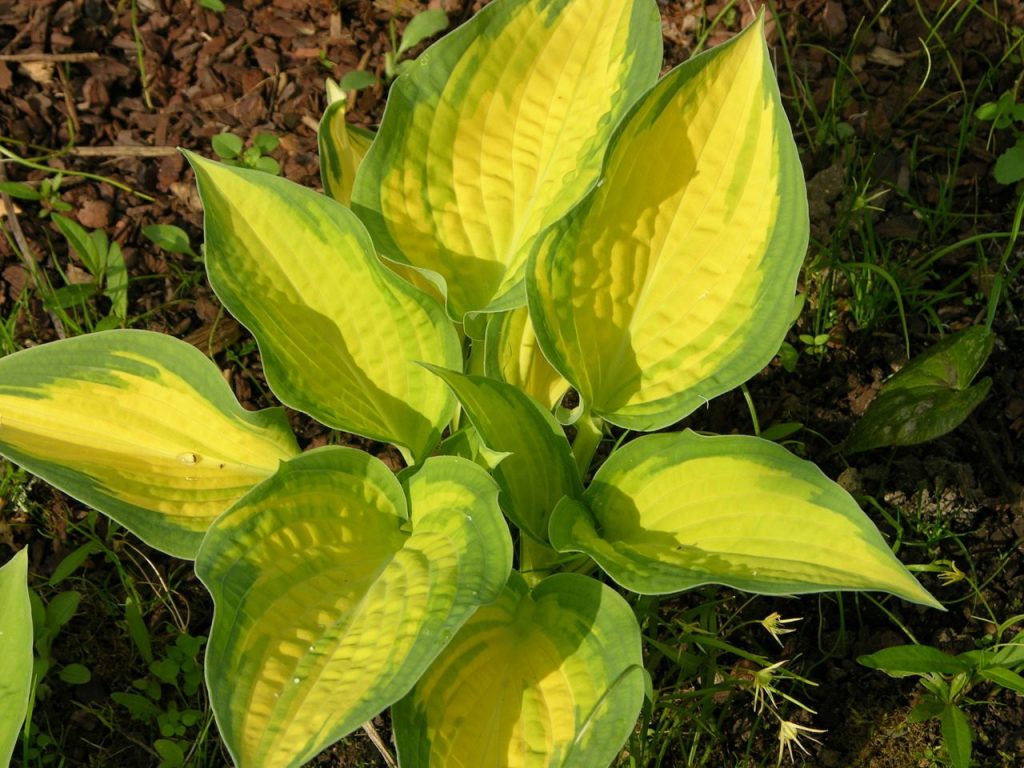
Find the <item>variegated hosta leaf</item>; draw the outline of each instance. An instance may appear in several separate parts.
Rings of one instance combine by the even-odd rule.
[[[550,410],[560,403],[570,384],[550,365],[539,347],[527,308],[521,307],[511,311],[493,314],[489,320],[486,332],[484,370],[489,377],[504,381],[525,392]]]
[[[324,448],[293,459],[216,521],[203,543],[196,562],[197,573],[214,597],[215,615],[206,656],[206,679],[221,734],[239,768],[297,767],[405,694],[477,606],[499,596],[511,568],[511,539],[497,504],[497,487],[485,471],[467,461],[453,457],[431,458],[408,482],[409,511],[401,484],[379,460],[349,448]]]
[[[548,517],[562,496],[580,496],[582,486],[570,446],[561,427],[551,414],[515,387],[492,379],[431,367],[432,371],[444,380],[456,395],[484,445],[491,451],[506,455],[495,468],[493,474],[502,490],[501,505],[510,519],[540,542],[547,542]]]
[[[32,682],[33,664],[33,628],[27,583],[27,549],[22,549],[0,569],[0,766],[7,766],[15,748],[28,707]]]
[[[599,469],[581,501],[563,500],[552,515],[549,531],[552,546],[561,551],[579,551],[590,555],[620,585],[643,594],[666,594],[713,582],[763,594],[792,594],[836,590],[882,590],[919,604],[941,607],[896,558],[874,525],[845,490],[828,479],[814,464],[797,458],[775,443],[747,436],[702,437],[688,430],[681,433],[645,436],[622,447]]]
[[[760,20],[736,38],[681,65],[658,83],[625,119],[610,144],[600,185],[571,214],[542,235],[526,279],[530,312],[540,344],[551,364],[573,384],[592,413],[631,430],[655,430],[681,419],[701,403],[745,381],[767,363],[777,351],[787,329],[797,274],[804,255],[808,233],[807,205],[799,157],[782,107]]]
[[[259,344],[268,383],[284,403],[305,412],[329,426],[399,445],[418,463],[435,444],[455,405],[445,385],[413,361],[422,361],[448,367],[461,366],[461,343],[439,304],[386,269],[375,256],[372,243],[356,217],[338,202],[273,175],[223,165],[186,153],[196,172],[205,212],[207,268],[211,284],[227,308],[253,333]]]
[[[240,406],[215,365],[193,346],[163,334],[130,330],[93,333],[24,350],[0,360],[0,453],[72,496],[115,519],[152,546],[179,557],[193,558],[210,523],[256,484],[274,473],[279,463],[299,453],[282,408],[251,413]]]
[[[320,157],[320,175],[326,194],[346,206],[350,204],[352,187],[357,169],[373,141],[374,134],[368,130],[349,124],[345,118],[347,105],[344,93],[337,91],[337,85],[328,79],[328,92],[330,100],[318,127],[318,145]]]
[[[408,695],[392,708],[392,719],[401,765],[413,768],[600,768],[612,762],[632,730],[644,698],[640,632],[631,608],[616,592],[594,580],[574,573],[549,576],[530,593],[522,577],[514,573],[498,602],[478,609]]]
[[[661,35],[657,6],[650,0],[498,0],[425,52],[392,86],[380,131],[357,175],[352,206],[366,223],[382,255],[429,272],[447,294],[449,315],[461,323],[465,313],[523,305],[522,293],[513,290],[521,281],[525,260],[538,233],[567,212],[597,180],[605,144],[622,114],[656,80],[661,60]]]

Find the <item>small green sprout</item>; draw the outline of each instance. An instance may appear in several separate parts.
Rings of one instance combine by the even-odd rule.
[[[12,198],[25,201],[40,202],[38,217],[44,219],[57,213],[71,211],[73,207],[60,198],[60,189],[63,178],[62,174],[58,173],[53,177],[44,178],[39,182],[38,189],[28,184],[21,182],[0,182],[0,193],[6,193]]]
[[[1024,102],[1018,102],[1018,92],[1022,81],[1019,77],[1013,88],[1001,94],[998,100],[982,104],[974,113],[975,119],[991,123],[987,144],[991,145],[996,130],[1010,130],[1015,140],[1014,144],[1002,152],[997,159],[993,171],[994,178],[1000,183],[1006,185],[1014,184],[1024,180]]]
[[[175,225],[161,224],[152,224],[142,228],[142,235],[159,247],[171,253],[189,255],[197,259],[201,258],[193,248],[188,234],[181,228]]]
[[[213,137],[211,142],[214,152],[228,165],[262,171],[274,175],[281,175],[281,169],[280,164],[268,154],[273,151],[279,146],[280,140],[271,133],[259,133],[253,139],[249,147],[245,147],[242,137],[230,132],[224,132]]]
[[[442,9],[430,9],[415,15],[408,23],[399,40],[394,19],[389,22],[389,32],[390,48],[384,56],[385,80],[388,84],[393,81],[406,70],[413,60],[403,58],[410,50],[429,38],[446,29],[450,25],[447,16]],[[375,85],[380,81],[373,73],[363,70],[352,70],[340,79],[339,84],[345,92],[365,89]]]

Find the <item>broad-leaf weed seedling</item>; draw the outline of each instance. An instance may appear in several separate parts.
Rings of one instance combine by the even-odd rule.
[[[77,255],[93,279],[88,282],[73,282],[69,280],[69,284],[54,291],[53,299],[60,308],[67,309],[81,304],[99,292],[110,301],[110,313],[93,326],[93,330],[98,331],[121,326],[126,321],[128,300],[128,273],[123,255],[117,242],[109,241],[104,230],[99,229],[89,233],[74,220],[54,213],[53,220],[67,240],[70,247]]]
[[[446,29],[449,25],[448,17],[443,9],[429,9],[416,14],[407,23],[399,40],[394,18],[389,20],[388,31],[390,47],[385,53],[384,62],[386,83],[390,83],[412,64],[413,60],[407,57],[409,51],[421,43]],[[352,70],[343,76],[339,82],[341,89],[346,92],[360,90],[378,84],[378,79],[373,73],[363,70]]]
[[[64,177],[58,173],[51,177],[47,177],[40,180],[38,184],[38,189],[22,182],[0,182],[0,190],[15,199],[26,201],[38,202],[40,206],[37,216],[44,218],[59,213],[65,213],[72,210],[72,206],[61,199],[59,191]]]
[[[149,651],[149,676],[134,680],[132,686],[138,692],[113,692],[111,699],[127,709],[135,719],[156,727],[161,738],[154,740],[154,748],[161,756],[165,768],[184,765],[185,756],[194,738],[195,734],[205,715],[203,710],[188,706],[194,699],[202,683],[202,668],[197,659],[206,640],[203,636],[194,637],[186,633],[179,633],[162,658],[155,658]]]
[[[1005,91],[998,100],[985,103],[978,107],[974,114],[978,120],[991,123],[988,140],[990,144],[996,131],[1009,131],[1014,139],[1013,145],[1004,150],[997,159],[993,171],[995,179],[1004,185],[1014,184],[1024,180],[1024,103],[1017,102],[1021,82],[1019,78],[1013,89]]]
[[[142,228],[142,235],[159,247],[171,253],[188,255],[198,260],[200,256],[192,246],[189,236],[183,229],[175,225],[165,224],[151,224]]]
[[[950,761],[954,768],[968,768],[971,762],[972,746],[972,730],[964,706],[982,703],[969,699],[969,691],[978,684],[987,682],[1024,696],[1024,678],[1020,673],[1024,668],[1024,631],[1005,643],[999,643],[989,648],[969,651],[953,655],[928,645],[905,645],[888,648],[857,659],[863,666],[881,670],[894,677],[917,676],[925,692],[921,699],[907,715],[908,722],[920,722],[934,718],[940,720],[942,737]]]
[[[111,330],[35,347],[0,359],[0,452],[170,554],[192,560],[216,607],[205,656],[206,686],[223,743],[238,766],[298,766],[390,705],[399,762],[407,766],[504,765],[531,757],[563,768],[608,766],[633,732],[645,698],[642,627],[622,592],[654,597],[717,584],[764,595],[881,590],[922,605],[940,607],[899,561],[853,498],[814,466],[766,439],[739,435],[645,434],[598,452],[611,429],[655,434],[754,375],[774,357],[792,321],[795,286],[808,238],[807,200],[799,161],[764,38],[763,16],[733,39],[660,76],[662,27],[654,0],[497,0],[406,68],[392,86],[380,131],[371,138],[345,125],[343,100],[329,106],[319,128],[325,196],[261,171],[237,139],[219,138],[221,164],[189,153],[205,211],[205,266],[218,298],[256,338],[268,385],[279,400],[332,428],[396,446],[407,466],[397,474],[369,453],[332,445],[301,453],[281,408],[249,412],[238,403],[215,364],[189,344],[155,332]],[[761,657],[754,701],[777,720],[780,758],[814,732],[773,710],[783,668]],[[171,665],[156,660],[140,696],[171,679]],[[697,660],[704,683],[713,684],[714,649]],[[705,648],[723,649],[707,620],[698,640]],[[558,407],[571,387],[579,404],[571,413]],[[505,691],[524,691],[512,707]]]
[[[259,133],[253,139],[250,146],[246,147],[242,138],[232,132],[223,132],[213,137],[211,141],[212,148],[219,158],[229,165],[261,171],[275,175],[280,175],[281,171],[280,165],[269,153],[275,150],[280,142],[279,138],[270,133]]]

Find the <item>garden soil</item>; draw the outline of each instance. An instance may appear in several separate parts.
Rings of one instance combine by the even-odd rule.
[[[925,270],[913,269],[929,253],[980,233],[1010,230],[1015,192],[992,179],[992,162],[1012,137],[962,130],[964,112],[1014,86],[1021,60],[990,73],[1011,41],[1006,28],[1024,25],[1020,3],[985,0],[959,24],[965,3],[932,32],[952,3],[860,0],[777,0],[768,32],[809,181],[813,239],[802,284],[808,303],[789,340],[802,354],[791,372],[775,361],[748,385],[761,425],[799,423],[790,445],[856,494],[907,564],[951,560],[982,585],[979,597],[962,582],[945,586],[930,572],[920,578],[950,608],[947,614],[899,602],[820,596],[771,601],[713,589],[662,601],[666,618],[713,596],[735,623],[760,619],[774,610],[803,620],[778,648],[755,623],[729,641],[762,649],[818,684],[792,689],[817,715],[786,710],[794,720],[827,731],[807,746],[806,764],[826,768],[908,768],[931,765],[940,743],[937,724],[908,725],[904,717],[921,692],[913,684],[858,667],[855,657],[905,640],[900,623],[919,640],[950,651],[971,649],[993,631],[988,612],[1004,620],[1024,613],[1024,341],[1021,285],[1011,286],[994,325],[999,340],[983,374],[994,379],[988,399],[956,432],[925,445],[842,457],[835,450],[885,380],[907,360],[903,329],[894,304],[872,317],[853,282],[836,277],[829,297],[821,296],[823,255],[840,242],[838,258],[857,263],[869,257],[852,246],[868,227],[900,285],[928,311],[907,312],[907,336],[915,353],[937,340],[936,322],[953,331],[980,321],[1005,239],[951,249]],[[167,253],[141,236],[146,224],[176,224],[200,243],[202,213],[191,174],[176,147],[210,155],[210,138],[227,129],[247,139],[266,131],[281,138],[273,154],[290,180],[319,188],[316,124],[325,102],[324,80],[360,67],[382,74],[391,19],[400,27],[428,3],[409,0],[229,0],[222,14],[186,0],[0,0],[0,145],[55,168],[89,172],[107,180],[64,175],[59,193],[84,228],[105,230],[129,263],[131,325],[184,337],[216,360],[241,402],[251,409],[273,404],[250,336],[221,309],[194,257]],[[52,679],[52,694],[38,704],[34,722],[64,733],[63,766],[156,766],[148,732],[108,699],[145,671],[110,605],[121,589],[111,563],[94,556],[82,565],[90,583],[109,587],[84,593],[82,608],[55,643],[54,654],[64,664],[89,656],[92,681],[76,688]],[[34,280],[19,250],[56,284],[83,279],[83,269],[35,202],[0,202],[7,237],[0,239],[0,314],[20,347],[50,341],[68,333],[38,298],[18,301]],[[0,497],[0,559],[27,545],[33,582],[42,584],[81,538],[87,510],[37,481],[28,488],[35,507]],[[1024,766],[1024,698],[982,685],[972,692],[977,766]],[[121,553],[156,582],[174,585],[165,604],[146,617],[155,634],[177,612],[194,635],[206,633],[213,608],[187,564],[159,554],[128,537]],[[711,19],[720,16],[705,44],[721,43],[751,20],[760,2],[708,3],[660,1],[668,66],[690,56]],[[719,736],[707,766],[774,764],[775,727],[757,718],[741,690],[720,701]],[[738,392],[722,396],[680,425],[723,433],[753,431],[744,397]],[[321,767],[385,765],[369,741],[359,733],[313,762]],[[381,85],[357,93],[349,112],[351,121],[372,128],[382,115],[386,91]],[[326,430],[300,414],[289,414],[305,448],[326,443]],[[822,343],[811,345],[799,340],[826,299],[831,302]],[[458,24],[483,3],[432,0]],[[7,161],[2,172],[8,180],[35,181],[48,174]],[[388,446],[345,438],[398,467],[401,460]],[[933,211],[946,207],[941,242],[936,242]],[[827,119],[815,121],[799,103],[812,103]],[[688,692],[662,690],[666,702]],[[686,765],[681,753],[665,764]],[[386,740],[387,719],[376,724]]]

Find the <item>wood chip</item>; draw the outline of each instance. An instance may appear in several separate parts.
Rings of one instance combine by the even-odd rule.
[[[906,54],[902,54],[880,46],[875,46],[867,55],[868,60],[877,63],[887,66],[896,67],[901,67],[905,65],[907,60]]]
[[[104,200],[98,199],[91,199],[84,202],[77,212],[76,217],[82,226],[91,229],[104,229],[109,226],[110,222],[111,207],[109,203]]]
[[[26,61],[19,64],[19,71],[37,83],[45,86],[50,84],[53,79],[53,71],[52,64],[44,61],[36,61]]]

